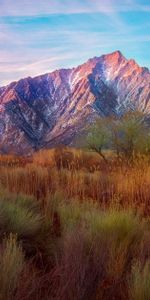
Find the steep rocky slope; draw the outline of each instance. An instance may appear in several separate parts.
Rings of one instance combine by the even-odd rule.
[[[5,87],[0,88],[0,152],[6,152],[27,153],[39,148],[51,146],[62,143],[70,144],[75,136],[85,127],[86,123],[92,121],[98,114],[100,117],[114,114],[118,115],[128,110],[137,109],[146,113],[150,113],[150,73],[148,69],[138,66],[134,60],[127,60],[118,50],[116,52],[91,59],[82,65],[72,69],[63,69],[33,78],[29,77],[12,83]]]

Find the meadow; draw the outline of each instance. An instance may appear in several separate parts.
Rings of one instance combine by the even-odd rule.
[[[110,151],[106,151],[107,163],[96,153],[83,150],[60,147],[55,149],[38,151],[32,156],[22,157],[11,155],[0,155],[0,269],[0,300],[7,300],[99,300],[116,299],[150,300],[150,160],[149,156],[140,156],[130,163],[123,159],[119,159]]]

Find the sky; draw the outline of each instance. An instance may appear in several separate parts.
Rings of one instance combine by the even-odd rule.
[[[76,66],[95,56],[100,56],[118,50],[120,50],[127,59],[134,58],[138,64],[150,68],[150,0],[0,0],[0,87],[14,81],[26,77],[50,72],[56,69]]]

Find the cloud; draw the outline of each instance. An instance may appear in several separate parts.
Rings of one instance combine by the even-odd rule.
[[[105,13],[109,13],[114,12],[114,10],[119,12],[124,11],[146,11],[144,12],[150,11],[150,5],[146,5],[141,2],[135,2],[128,0],[104,0],[106,1],[98,0],[72,0],[74,1],[68,0],[14,0],[1,0],[0,5],[0,16],[32,16],[52,14],[68,14],[89,13],[96,12]]]
[[[62,67],[71,67],[79,64],[96,55],[98,56],[119,49],[126,55],[138,59],[138,54],[142,52],[142,58],[141,63],[148,62],[148,56],[143,55],[142,51],[147,50],[147,46],[150,41],[150,33],[144,34],[140,31],[148,32],[149,21],[145,20],[145,12],[150,11],[150,6],[145,4],[144,0],[71,0],[0,0],[0,86],[4,85],[14,80],[29,76],[35,76],[39,74],[46,73]],[[136,22],[132,24],[122,17],[122,14],[127,15],[129,11],[133,13],[135,11],[144,12],[144,23]]]
[[[102,4],[97,6],[97,1],[83,0],[82,1],[78,0],[71,1],[69,0],[43,0],[45,1],[39,0],[15,0],[15,5],[13,0],[1,0],[1,8],[0,12],[1,16],[21,16],[19,15],[26,16],[44,15],[47,14],[67,14],[86,13],[96,11],[97,9],[102,12],[105,12],[111,9],[108,5],[110,1],[106,0],[106,5]]]
[[[145,34],[137,37],[135,36],[128,36],[128,34],[124,35],[118,32],[112,34],[109,32],[102,32],[68,31],[60,31],[59,35],[63,37],[64,45],[60,44],[56,47],[52,47],[48,46],[43,49],[34,49],[30,48],[30,42],[23,51],[18,46],[14,52],[12,51],[1,49],[0,52],[0,86],[4,85],[12,81],[22,78],[30,76],[34,77],[40,74],[47,73],[59,68],[67,68],[75,66],[84,62],[91,57],[100,55],[120,49],[126,57],[126,51],[123,49],[128,49],[131,58],[134,57],[133,53],[133,49],[136,50],[138,49],[138,44],[150,42],[150,36]],[[52,32],[52,37],[56,36],[56,32]]]

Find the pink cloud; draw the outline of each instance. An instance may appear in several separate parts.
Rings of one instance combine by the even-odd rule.
[[[136,11],[150,11],[150,5],[139,4],[133,0],[104,0],[106,1],[98,0],[72,0],[74,1],[68,0],[14,0],[0,0],[0,16],[30,16],[50,14],[61,13],[65,14],[76,13],[100,12],[103,13],[112,13],[115,11],[126,11],[131,10]]]

